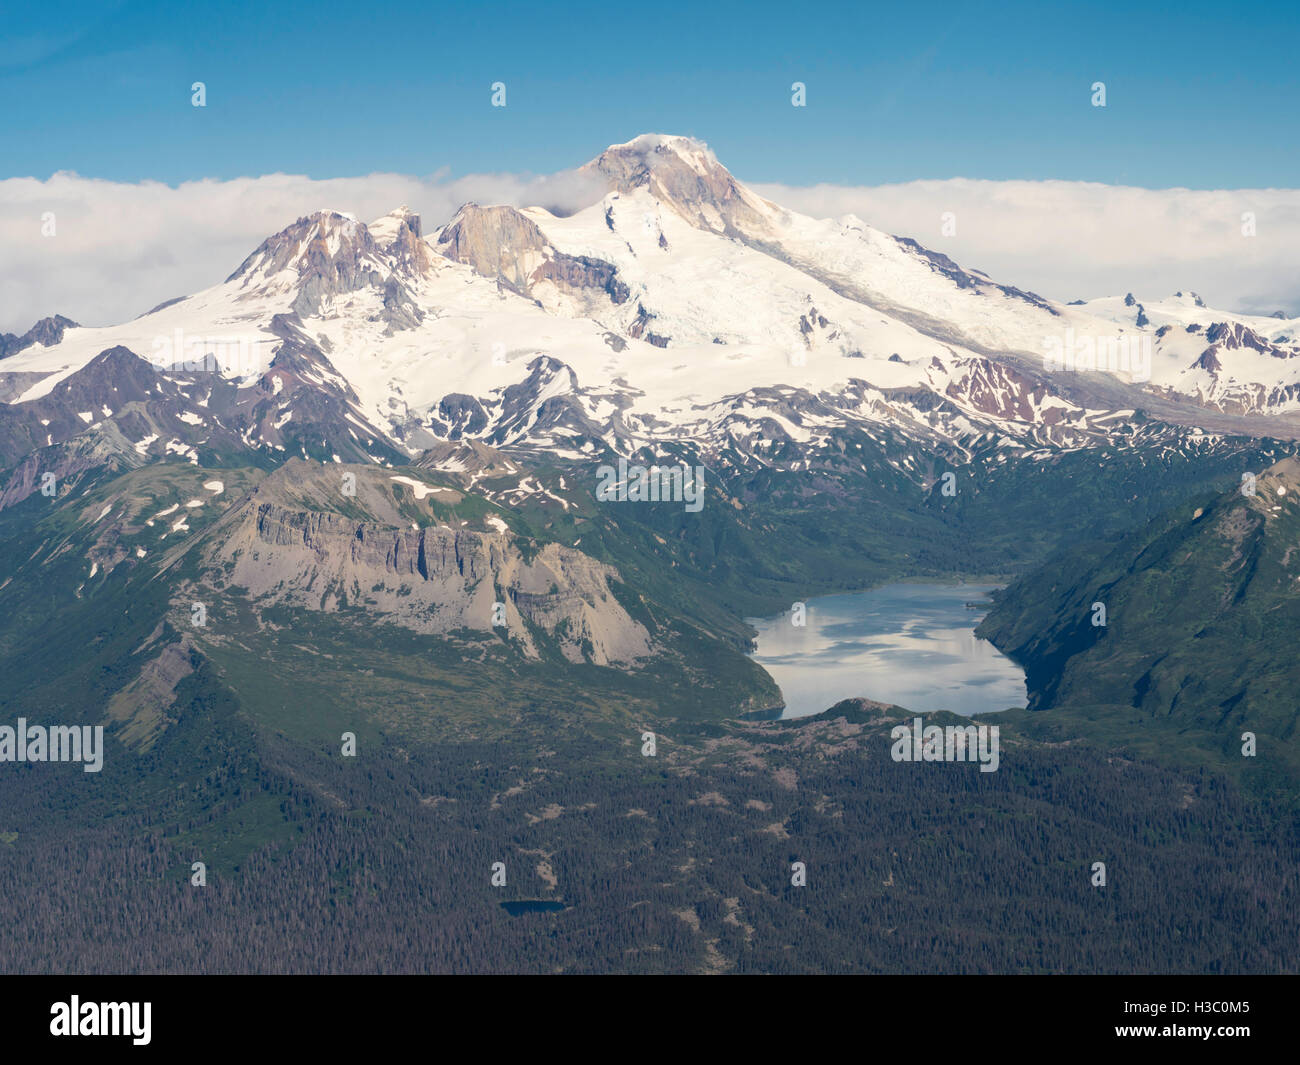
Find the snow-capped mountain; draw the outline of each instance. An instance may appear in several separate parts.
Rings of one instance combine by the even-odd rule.
[[[59,315],[37,321],[23,336],[7,333],[0,333],[0,358],[7,357],[34,345],[51,346],[60,342],[66,328],[78,328],[78,323]]]
[[[1300,363],[1293,361],[1300,357],[1300,319],[1286,319],[1280,312],[1270,317],[1236,314],[1208,308],[1195,292],[1181,292],[1157,301],[1138,301],[1133,295],[1093,300],[1082,304],[1089,313],[1150,336],[1153,348],[1151,387],[1173,396],[1185,396],[1206,407],[1236,413],[1274,413],[1295,411],[1300,405]]]
[[[1186,439],[1188,427],[1257,433],[1258,420],[1238,416],[1300,411],[1300,323],[1210,311],[1192,296],[1141,304],[1129,297],[1064,306],[969,270],[907,238],[890,236],[855,218],[818,220],[785,210],[739,184],[702,143],[680,137],[644,136],[610,148],[583,168],[609,189],[599,202],[563,218],[542,209],[469,204],[426,238],[419,218],[403,207],[369,224],[333,210],[302,217],[261,244],[225,281],[118,326],[89,329],[63,319],[9,343],[0,372],[0,464],[13,468],[41,449],[62,449],[61,458],[107,448],[139,461],[249,449],[268,456],[385,463],[409,461],[442,442],[478,439],[495,446],[541,449],[563,461],[679,445],[736,463],[799,465],[847,428],[878,440],[884,432],[962,453],[992,448],[1011,454],[1131,441],[1163,432]],[[7,494],[29,492],[38,462],[29,461],[11,477]],[[1129,417],[1140,408],[1156,420],[1138,432]]]

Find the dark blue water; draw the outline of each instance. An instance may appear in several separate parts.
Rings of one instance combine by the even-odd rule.
[[[807,600],[806,627],[794,627],[789,613],[773,618],[748,620],[758,632],[755,660],[769,672],[780,687],[786,702],[785,718],[819,713],[842,699],[858,696],[919,711],[945,710],[968,715],[1025,706],[1026,694],[1023,672],[989,643],[975,637],[972,631],[987,611],[966,609],[966,602],[983,602],[995,585],[895,584],[861,592],[832,595]]]
[[[558,912],[566,908],[566,904],[560,901],[550,900],[513,900],[501,902],[501,906],[512,916],[518,916],[526,913],[547,912]]]

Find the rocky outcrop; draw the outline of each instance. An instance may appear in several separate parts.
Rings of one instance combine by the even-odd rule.
[[[1199,369],[1208,371],[1212,373],[1217,373],[1222,370],[1222,365],[1216,355],[1216,350],[1213,346],[1206,349],[1196,361],[1192,365],[1192,369]]]
[[[624,144],[612,146],[584,168],[582,172],[598,174],[612,191],[629,194],[643,187],[695,227],[738,237],[754,237],[767,233],[774,207],[739,184],[702,143],[680,136],[644,135]]]
[[[387,323],[389,333],[415,326],[424,316],[408,287],[430,266],[430,258],[420,234],[419,217],[406,212],[380,220],[378,224],[384,243],[378,242],[367,226],[349,216],[329,210],[304,217],[267,240],[227,279],[227,283],[238,281],[251,290],[288,278],[292,312],[305,319],[327,313],[335,297],[371,288],[381,290],[383,307],[380,317]]]
[[[176,720],[168,713],[176,702],[176,686],[194,671],[196,659],[194,646],[188,637],[182,636],[174,642],[167,644],[143,666],[138,676],[110,699],[107,710],[108,719],[121,725],[116,738],[129,746],[144,750],[151,748],[161,733]]]
[[[510,533],[477,531],[441,524],[413,528],[362,520],[339,513],[304,509],[263,497],[277,493],[258,490],[234,519],[211,559],[224,573],[224,587],[242,590],[259,603],[271,602],[334,613],[359,608],[376,621],[386,621],[427,634],[446,634],[468,629],[486,633],[503,631],[530,659],[539,657],[536,629],[551,637],[568,660],[603,665],[634,662],[652,653],[648,631],[628,615],[610,590],[617,571],[575,550],[551,543],[525,552]]]
[[[430,416],[430,423],[440,438],[455,441],[467,435],[472,436],[480,435],[488,424],[488,415],[479,400],[469,395],[461,393],[454,393],[446,396],[440,401],[435,415]]]
[[[469,265],[480,275],[494,279],[516,293],[533,298],[548,294],[540,291],[548,284],[560,293],[576,299],[584,306],[626,303],[630,289],[618,278],[615,266],[598,258],[565,254],[554,249],[536,224],[515,208],[504,206],[483,207],[472,203],[464,206],[437,237],[437,249],[449,259]]]
[[[1049,313],[1056,318],[1060,313],[1046,300],[1035,293],[1019,289],[1013,286],[996,284],[978,271],[965,271],[948,256],[925,248],[914,239],[903,237],[894,237],[895,242],[915,257],[927,263],[932,271],[949,279],[960,289],[969,289],[978,294],[983,294],[987,291],[997,291],[1009,297],[1021,300]]]
[[[421,218],[404,205],[368,225],[369,232],[381,251],[400,273],[413,277],[423,276],[433,270],[434,254],[428,242],[423,238]]]
[[[1279,358],[1287,358],[1287,354],[1270,344],[1248,327],[1240,323],[1218,322],[1210,325],[1206,330],[1205,339],[1212,345],[1216,345],[1222,349],[1234,349],[1249,348],[1264,353],[1270,353]]]
[[[23,336],[7,333],[0,333],[0,359],[13,355],[33,345],[39,344],[48,347],[54,346],[62,341],[65,331],[70,328],[79,328],[78,323],[59,314],[37,321]]]
[[[636,314],[627,328],[628,335],[635,339],[642,339],[657,347],[666,348],[671,338],[655,332],[648,327],[655,317],[638,302]]]

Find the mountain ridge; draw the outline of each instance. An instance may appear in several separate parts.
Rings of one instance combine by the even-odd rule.
[[[745,189],[698,140],[646,134],[610,148],[581,169],[604,180],[609,190],[598,203],[561,218],[543,209],[468,204],[426,238],[419,217],[403,206],[368,225],[337,210],[304,216],[263,242],[220,286],[167,304],[125,326],[77,331],[51,345],[29,344],[0,370],[0,393],[11,407],[29,404],[110,346],[123,346],[164,366],[178,358],[171,335],[240,387],[267,370],[283,339],[273,326],[277,315],[296,314],[327,376],[349,382],[351,414],[398,452],[417,454],[403,440],[439,438],[435,413],[451,394],[470,395],[484,408],[539,354],[570,366],[589,417],[606,399],[639,418],[637,426],[593,417],[606,444],[626,451],[630,436],[654,437],[653,424],[712,448],[721,442],[691,410],[719,403],[739,407],[735,385],[790,386],[812,397],[865,384],[874,402],[855,407],[875,422],[888,399],[920,390],[946,396],[972,429],[1016,439],[1056,423],[1005,401],[1024,386],[1083,412],[1146,409],[1166,422],[1248,434],[1259,430],[1245,418],[1268,412],[1272,434],[1295,435],[1300,402],[1294,323],[1231,316],[1194,306],[1212,339],[1172,325],[1178,308],[1160,305],[1148,331],[1135,324],[1144,307],[1118,309],[1106,301],[1059,305],[961,266],[908,238],[890,237],[849,216],[837,222],[795,215]],[[1043,341],[1064,330],[1153,342],[1155,372],[1150,387],[1106,373],[1048,373],[1043,366]],[[1015,373],[1025,380],[969,393],[970,373],[982,376]],[[669,365],[646,348],[680,352]],[[945,434],[958,443],[969,427],[957,424]],[[917,420],[913,411],[899,406],[900,421]],[[257,443],[273,451],[278,442],[269,435]]]

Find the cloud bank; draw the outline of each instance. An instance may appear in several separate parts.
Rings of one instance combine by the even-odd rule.
[[[755,191],[787,208],[818,217],[838,217],[851,212],[872,225],[948,255],[964,267],[982,270],[998,281],[1029,289],[1062,302],[1131,293],[1150,301],[1187,290],[1198,292],[1210,307],[1247,313],[1300,312],[1300,189],[1198,191],[1183,189],[1150,189],[1068,181],[997,181],[954,179],[872,187],[751,185]],[[1246,214],[1253,215],[1254,236],[1243,236]],[[944,236],[944,214],[951,213],[955,232]]]
[[[1300,190],[1155,190],[1058,181],[991,181],[956,179],[873,187],[752,185],[755,191],[788,208],[822,218],[854,213],[875,227],[912,238],[992,277],[1062,301],[1131,292],[1150,301],[1178,290],[1196,290],[1211,307],[1259,313],[1300,313]],[[562,214],[594,202],[602,192],[586,176],[571,171],[542,177],[514,174],[416,177],[391,173],[325,180],[282,174],[179,185],[114,183],[61,172],[46,180],[17,178],[0,181],[0,331],[24,332],[36,319],[59,312],[88,326],[130,320],[165,300],[197,291],[225,279],[264,239],[303,215],[327,207],[372,220],[405,203],[422,215],[427,233],[444,222],[466,201],[545,206]],[[1242,236],[1242,214],[1253,212],[1255,236]],[[951,213],[950,235],[944,233],[944,213]]]
[[[322,209],[342,210],[368,222],[405,203],[422,216],[426,234],[446,221],[466,202],[538,205],[566,214],[598,200],[605,190],[588,176],[571,171],[546,176],[489,174],[450,178],[440,173],[427,178],[381,173],[354,178],[319,180],[284,174],[221,181],[207,180],[172,187],[158,182],[116,183],[59,172],[47,180],[24,178],[0,180],[0,331],[23,332],[38,319],[58,312],[84,325],[114,324],[131,319],[169,299],[202,290],[227,278],[256,247],[300,217]],[[52,213],[54,236],[45,236]]]

